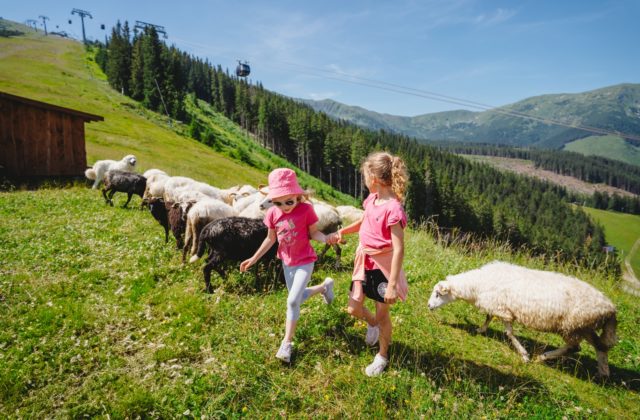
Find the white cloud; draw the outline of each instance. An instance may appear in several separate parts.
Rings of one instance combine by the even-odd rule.
[[[340,94],[340,92],[317,92],[319,93],[313,92],[308,93],[308,95],[311,99],[316,100],[330,99],[338,97]]]

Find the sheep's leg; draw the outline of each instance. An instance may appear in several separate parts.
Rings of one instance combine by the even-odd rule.
[[[113,198],[116,192],[116,190],[114,189],[110,191],[109,198],[110,205],[113,206]]]
[[[326,253],[331,246],[332,245],[326,244],[325,245],[323,249],[320,254],[318,259],[321,261],[323,260]]]
[[[128,198],[124,205],[123,204],[123,208],[127,208],[127,206],[129,203],[132,197],[133,193],[129,192],[126,194],[128,194]]]
[[[213,268],[213,263],[212,261],[208,261],[206,265],[204,266],[203,270],[205,285],[205,290],[203,290],[207,293],[213,293],[213,289],[210,282],[211,274],[211,272]]]
[[[565,354],[579,351],[580,349],[579,343],[571,343],[567,342],[564,346],[558,349],[546,352],[536,358],[539,361],[545,361],[564,356]]]
[[[333,244],[332,247],[334,248],[336,255],[335,269],[337,270],[340,269],[341,265],[341,249],[339,245],[337,244]]]
[[[480,334],[484,334],[486,332],[489,325],[492,320],[493,316],[489,314],[487,314],[486,317],[486,319],[483,325],[480,327],[476,329],[476,332]]]
[[[103,196],[105,200],[106,205],[107,204],[110,204],[110,201],[106,193],[107,189],[105,188],[103,188],[102,191]]]
[[[609,378],[610,374],[608,363],[608,347],[603,344],[600,338],[594,330],[593,330],[584,336],[590,344],[594,347],[596,351],[596,355],[598,366],[598,378]]]
[[[507,321],[503,321],[506,329],[506,334],[510,339],[512,343],[516,348],[525,362],[529,362],[530,358],[528,353],[524,347],[518,340],[513,333],[511,323]]]

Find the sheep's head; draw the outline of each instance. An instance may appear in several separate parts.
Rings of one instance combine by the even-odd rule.
[[[449,284],[445,279],[445,281],[441,281],[436,284],[429,299],[428,304],[429,309],[433,310],[452,302],[456,298],[452,295]]]
[[[133,155],[127,155],[121,160],[130,166],[133,167],[135,167],[137,160],[135,156]]]

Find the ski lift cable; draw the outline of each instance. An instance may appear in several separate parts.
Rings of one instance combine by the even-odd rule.
[[[314,68],[293,63],[287,63],[287,64],[310,69],[317,72],[333,74],[346,77],[328,76],[323,76],[316,73],[307,72],[307,74],[326,78],[375,88],[449,103],[487,111],[491,111],[503,115],[532,120],[547,124],[572,128],[603,135],[609,135],[621,137],[636,141],[640,141],[640,136],[598,128],[581,124],[567,123],[562,121],[536,116],[513,110],[508,110],[481,103],[423,90],[361,77],[342,72],[330,70]]]
[[[531,120],[547,124],[576,129],[596,134],[616,136],[640,142],[640,136],[621,132],[608,130],[581,124],[570,123],[532,115],[514,110],[509,110],[486,104],[429,91],[354,75],[345,72],[314,67],[286,61],[281,61],[282,65],[296,68],[298,72],[303,72],[311,76],[344,82],[378,89],[452,104],[485,111],[491,111],[502,115]],[[277,68],[287,71],[291,69],[280,67],[278,62],[270,61],[265,65],[273,68]],[[205,49],[205,45],[177,39],[178,41]]]

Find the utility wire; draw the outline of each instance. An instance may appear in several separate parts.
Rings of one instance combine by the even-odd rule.
[[[304,73],[311,76],[344,82],[402,94],[409,95],[485,111],[490,111],[502,115],[536,121],[544,124],[560,126],[590,132],[595,134],[616,136],[640,142],[640,135],[629,134],[617,131],[608,130],[581,124],[565,122],[548,118],[541,117],[499,107],[429,91],[409,87],[397,84],[362,77],[335,70],[325,69],[284,61],[280,63],[287,67],[280,67],[277,62],[268,62],[266,66],[286,71],[295,68],[297,72]],[[179,41],[206,50],[206,46],[183,40]]]

